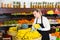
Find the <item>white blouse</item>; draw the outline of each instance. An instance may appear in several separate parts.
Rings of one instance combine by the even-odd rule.
[[[46,17],[42,16],[43,21],[42,19],[44,28],[41,28],[41,27],[37,30],[46,31],[50,30],[50,25],[48,19]],[[36,24],[36,19],[37,21],[37,23],[41,24],[41,18],[38,18],[38,21],[37,18],[36,17],[33,24]],[[36,29],[33,27],[32,25],[32,29]]]

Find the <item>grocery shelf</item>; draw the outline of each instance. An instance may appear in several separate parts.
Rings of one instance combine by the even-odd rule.
[[[55,26],[60,26],[60,24],[49,24],[52,26],[50,27]]]
[[[48,16],[53,17],[60,17],[60,14],[45,14],[42,16],[50,17]]]
[[[17,13],[23,12],[27,12],[27,13],[32,11],[36,9],[33,8],[0,8],[0,14],[4,13],[8,13],[6,14],[11,13],[16,13],[19,12]]]
[[[11,24],[13,25],[0,25],[0,29],[2,27],[9,27],[16,26],[16,24]]]
[[[10,27],[15,26],[21,26],[23,24],[11,24],[9,25],[0,25],[0,27],[3,27],[12,26]],[[52,26],[60,26],[60,24],[49,24]],[[27,25],[31,25],[33,24],[29,24]]]
[[[31,12],[37,8],[0,8],[0,14],[4,13],[8,13],[6,14],[11,13],[16,13],[19,12],[17,13],[24,12],[28,12],[26,13]],[[45,13],[47,12],[45,11],[51,10],[51,9],[55,10],[55,8],[38,8],[40,9],[45,12],[42,12]]]
[[[31,12],[37,8],[0,8],[0,22],[3,22],[9,20],[17,20],[18,18],[18,20],[22,19],[26,18],[24,19],[30,19],[35,17],[31,14],[28,13]],[[52,15],[48,14],[46,14],[42,15],[45,16],[50,19],[52,18],[53,19],[60,18],[60,14],[50,14]],[[47,10],[51,10],[52,9],[50,8],[42,8],[40,9],[46,13]],[[15,15],[11,15],[11,14],[16,13],[21,13],[22,11],[22,13],[26,12],[26,14]],[[17,24],[13,25],[1,25],[1,27],[4,26],[15,26]],[[51,26],[55,25],[53,26],[58,26],[59,25],[60,27],[60,24],[51,24]],[[52,8],[54,11],[55,9],[56,8]],[[29,25],[31,25],[30,23]]]
[[[56,14],[44,14],[44,16],[59,16]]]
[[[2,18],[3,19],[3,18],[21,19],[21,17],[23,18],[24,16],[25,18],[29,18],[29,17],[31,18],[32,17],[34,18],[34,16],[32,14],[27,14],[25,15],[25,14],[21,14],[21,15],[1,14],[0,16],[2,17],[0,17],[0,20]],[[54,18],[60,18],[60,16],[56,14],[52,14],[51,16],[50,14],[46,14],[42,16],[46,16],[47,18],[51,18],[54,19]],[[2,15],[2,16],[1,15]]]
[[[0,27],[4,27],[11,26],[11,27],[14,26],[21,26],[23,24],[10,24],[8,25],[0,25]],[[27,25],[31,25],[33,24],[29,24]]]

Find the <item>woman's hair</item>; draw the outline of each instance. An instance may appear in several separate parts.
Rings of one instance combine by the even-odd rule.
[[[40,12],[42,11],[40,9],[36,9],[33,11]]]
[[[36,9],[33,11],[40,12],[40,14],[44,14],[43,13],[41,9]]]

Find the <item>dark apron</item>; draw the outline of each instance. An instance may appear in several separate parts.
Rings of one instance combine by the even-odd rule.
[[[49,32],[47,31],[36,30],[42,35],[42,39],[40,40],[50,40],[49,36]],[[36,20],[36,24],[38,24],[43,28],[44,28],[43,23],[42,19],[43,20],[41,15],[41,24],[37,23],[38,19]]]

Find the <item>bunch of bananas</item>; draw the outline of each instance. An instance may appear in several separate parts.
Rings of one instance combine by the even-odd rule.
[[[37,31],[35,30],[31,32],[31,30],[30,32],[31,28],[26,29],[18,30],[18,31],[16,36],[17,40],[19,39],[24,40],[30,40],[41,37],[41,34]]]

